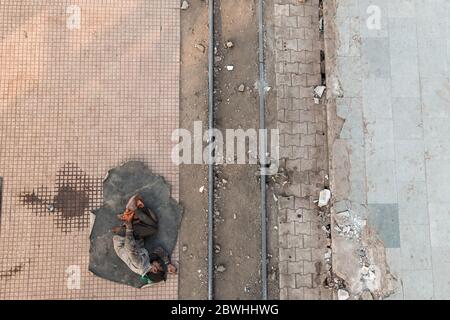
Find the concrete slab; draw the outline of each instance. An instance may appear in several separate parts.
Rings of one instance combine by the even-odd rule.
[[[426,225],[400,225],[400,238],[402,262],[402,271],[426,270],[430,270],[432,266],[431,263],[431,251],[429,227]],[[403,277],[407,272],[402,272]]]
[[[389,262],[404,284],[391,299],[434,299],[450,297],[450,286],[446,276],[449,266],[448,255],[450,201],[448,195],[450,176],[450,70],[450,0],[399,0],[393,1],[375,0],[337,1],[337,5],[344,4],[337,12],[336,25],[338,30],[350,30],[349,21],[359,21],[360,30],[351,29],[356,38],[360,39],[360,56],[348,57],[350,41],[345,35],[342,49],[337,38],[336,76],[343,84],[342,88],[346,99],[360,99],[362,103],[362,117],[364,133],[363,143],[358,145],[350,138],[357,137],[361,119],[348,111],[343,132],[349,150],[356,150],[356,154],[349,154],[350,198],[355,201],[365,201],[369,209],[369,224],[378,230],[378,235],[385,242]],[[340,73],[351,64],[363,67],[358,76]],[[393,216],[394,208],[398,208],[398,221]],[[363,84],[361,91],[355,82],[361,79]],[[399,244],[394,235],[398,225]],[[360,156],[361,147],[365,149],[365,158]],[[366,177],[358,178],[363,172]]]
[[[378,233],[386,248],[400,248],[399,218],[398,204],[369,204],[369,223],[374,226]]]

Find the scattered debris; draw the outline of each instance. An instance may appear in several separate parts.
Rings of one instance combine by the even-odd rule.
[[[216,269],[218,272],[222,272],[221,273],[226,271],[226,267],[224,265],[220,265],[219,266],[218,265]]]
[[[326,88],[326,86],[316,86],[314,89],[314,96],[315,98],[319,98],[320,99],[323,95],[324,92]]]
[[[240,92],[244,92],[245,90],[245,86],[246,85],[242,84],[238,87],[238,91]]]
[[[331,198],[331,191],[328,189],[324,189],[320,192],[319,196],[318,205],[319,207],[323,207],[326,206]]]
[[[200,51],[202,53],[204,53],[206,49],[204,45],[202,44],[195,44],[195,45],[194,47]]]
[[[324,21],[323,17],[320,17],[319,22],[319,30],[322,34],[324,31]]]
[[[361,235],[361,231],[364,225],[365,225],[365,221],[361,219],[349,210],[348,210],[334,214],[334,219],[336,223],[334,229],[338,234],[350,239],[360,239]],[[365,249],[361,248],[358,252],[360,257],[365,257]]]
[[[349,294],[347,290],[343,289],[339,289],[337,293],[338,295],[338,300],[348,300],[349,296]]]
[[[224,45],[224,47],[228,49],[234,47],[234,43],[231,41],[227,41]]]
[[[369,290],[364,290],[360,296],[360,300],[374,300],[374,298],[372,294]]]
[[[189,7],[189,5],[188,1],[186,1],[184,0],[181,5],[181,10],[187,10]]]
[[[229,71],[233,71],[234,67],[235,66],[229,65],[225,67],[227,68],[226,69]]]

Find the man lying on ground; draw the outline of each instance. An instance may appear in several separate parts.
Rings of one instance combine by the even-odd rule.
[[[156,283],[167,279],[167,273],[171,274],[176,273],[176,267],[171,264],[170,257],[168,253],[161,247],[156,247],[150,254],[144,246],[144,238],[135,239],[132,221],[135,219],[135,212],[131,211],[122,217],[125,222],[125,236],[115,235],[113,238],[114,249],[119,258],[134,272],[140,275],[142,280],[147,284]]]

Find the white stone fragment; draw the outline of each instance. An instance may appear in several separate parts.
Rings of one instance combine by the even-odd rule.
[[[324,189],[320,192],[319,196],[318,205],[320,207],[326,206],[331,198],[331,191],[328,189]]]

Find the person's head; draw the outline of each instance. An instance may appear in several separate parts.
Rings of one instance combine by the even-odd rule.
[[[146,278],[152,282],[153,283],[154,283],[167,280],[166,279],[166,273],[164,269],[162,267],[159,261],[153,261],[151,264],[151,268],[146,275]]]
[[[156,260],[154,260],[153,262],[152,260],[150,272],[155,274],[161,271],[164,271],[162,267],[161,266],[160,262]]]

